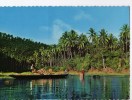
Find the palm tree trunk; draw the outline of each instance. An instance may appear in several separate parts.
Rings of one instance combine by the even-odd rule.
[[[126,38],[126,60],[127,58],[127,36]]]
[[[66,59],[65,50],[64,48],[64,61]]]
[[[70,56],[72,59],[72,54],[71,47],[70,48]]]
[[[127,36],[126,38],[126,54],[127,52]]]
[[[52,65],[52,60],[50,60],[50,68]]]
[[[71,56],[71,51],[69,46],[68,48],[68,57],[70,60]]]
[[[56,59],[57,61],[56,52],[55,54],[54,65],[56,65]]]
[[[103,65],[103,69],[105,69],[105,62],[104,64],[105,61],[102,53],[102,57]]]
[[[81,49],[79,49],[79,54],[81,58]]]

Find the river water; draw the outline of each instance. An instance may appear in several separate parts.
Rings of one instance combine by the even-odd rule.
[[[129,87],[130,89],[129,82],[129,76],[100,76],[96,77],[90,76],[85,76],[84,79],[82,77],[75,75],[69,75],[67,78],[63,79],[48,79],[30,80],[26,80],[8,79],[0,79],[0,100],[4,100],[21,99],[25,100],[30,99],[28,100],[35,99],[129,99]]]

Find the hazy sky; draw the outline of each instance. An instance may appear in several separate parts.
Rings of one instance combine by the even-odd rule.
[[[112,33],[116,36],[118,37],[120,32],[120,27],[121,29],[122,25],[127,24],[129,25],[129,7],[1,7],[0,10],[0,32],[5,32],[9,34],[11,34],[15,36],[19,36],[23,38],[29,38],[32,40],[45,43],[48,44],[52,44],[57,43],[59,38],[61,37],[63,32],[68,31],[72,29],[76,30],[79,34],[82,33],[87,33],[90,27],[94,28],[96,32],[99,32],[102,28],[107,29],[108,33]]]

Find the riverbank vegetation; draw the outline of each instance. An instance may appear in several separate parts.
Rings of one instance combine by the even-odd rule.
[[[130,65],[129,66],[130,48],[130,27],[127,25],[123,25],[120,30],[120,34],[117,38],[113,33],[108,33],[105,29],[101,29],[98,33],[92,28],[90,28],[88,32],[80,34],[73,30],[64,32],[56,45],[47,45],[42,43],[34,42],[29,39],[23,39],[19,37],[14,37],[11,35],[4,33],[0,33],[0,71],[5,72],[18,72],[29,71],[30,69],[31,64],[33,64],[36,69],[44,68],[45,69],[51,69],[54,71],[58,71],[67,69],[68,70],[79,71],[83,69],[87,72],[90,70],[108,71],[109,73],[108,69],[109,69],[116,72],[121,72],[124,70],[129,69]]]

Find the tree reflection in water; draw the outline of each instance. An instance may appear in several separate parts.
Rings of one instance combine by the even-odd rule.
[[[49,79],[31,80],[25,80],[7,79],[0,79],[0,100],[11,99],[25,99],[23,100],[32,99],[128,99],[129,97],[129,76],[103,76],[97,77],[89,76],[85,75],[85,77],[82,77],[82,75],[76,76],[78,75],[72,75],[65,79]]]

